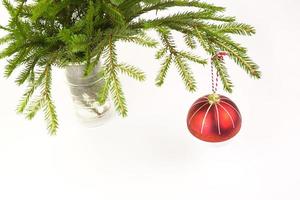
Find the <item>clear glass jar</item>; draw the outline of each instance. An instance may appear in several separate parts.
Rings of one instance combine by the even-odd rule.
[[[73,64],[66,67],[66,75],[72,97],[74,103],[75,111],[77,115],[79,120],[86,126],[90,127],[94,127],[102,124],[106,121],[111,117],[113,112],[111,108],[111,103],[109,99],[102,105],[97,101],[99,92],[105,83],[99,73],[101,68],[98,64],[93,71],[89,76],[84,76],[84,72],[85,66],[84,64]]]

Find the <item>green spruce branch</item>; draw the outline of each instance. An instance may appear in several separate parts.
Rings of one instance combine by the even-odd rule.
[[[235,17],[225,15],[225,8],[211,4],[194,0],[114,0],[62,1],[36,0],[32,2],[24,0],[19,0],[12,3],[8,0],[1,0],[9,14],[10,18],[7,25],[0,25],[0,29],[8,33],[0,39],[0,44],[5,46],[0,53],[0,59],[7,59],[4,75],[9,78],[14,72],[19,71],[15,81],[19,85],[27,84],[27,89],[21,99],[17,111],[26,115],[28,119],[32,119],[38,111],[43,110],[50,134],[56,133],[58,126],[58,122],[54,104],[51,96],[52,72],[53,67],[65,68],[74,63],[85,63],[84,76],[90,75],[99,62],[102,66],[100,74],[104,82],[97,94],[99,103],[104,104],[108,96],[112,97],[116,108],[120,115],[125,117],[128,113],[125,96],[120,81],[120,75],[123,74],[139,81],[145,81],[145,74],[139,69],[129,64],[118,62],[117,42],[128,42],[148,48],[157,48],[156,59],[161,60],[161,66],[156,78],[156,85],[161,86],[165,82],[169,69],[175,66],[188,91],[196,91],[196,80],[189,65],[191,62],[202,65],[207,64],[207,60],[188,51],[180,50],[173,37],[174,32],[179,32],[183,37],[185,43],[190,49],[203,48],[209,56],[214,56],[220,49],[228,52],[230,58],[235,62],[252,77],[257,78],[262,77],[258,65],[248,56],[246,48],[232,39],[233,35],[252,36],[256,30],[250,25],[237,22]],[[219,75],[225,91],[232,92],[233,85],[224,62],[214,59],[214,65]],[[153,39],[147,35],[147,30],[153,30],[157,32],[160,38],[159,42]],[[143,16],[151,12],[158,15],[149,20]],[[169,12],[169,15],[160,16],[160,11]],[[169,8],[178,8],[178,12],[171,12]]]

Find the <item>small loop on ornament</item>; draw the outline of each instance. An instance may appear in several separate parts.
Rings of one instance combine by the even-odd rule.
[[[212,59],[216,59],[216,58],[220,60],[224,60],[224,57],[228,55],[229,54],[225,51],[218,51],[212,58]]]

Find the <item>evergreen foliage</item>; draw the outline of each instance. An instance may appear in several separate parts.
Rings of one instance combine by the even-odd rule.
[[[179,32],[183,35],[185,43],[189,48],[194,49],[199,45],[211,56],[215,55],[218,50],[228,51],[230,57],[251,76],[259,79],[261,75],[257,65],[248,57],[246,48],[231,39],[231,35],[243,35],[250,36],[255,33],[255,29],[249,25],[236,22],[235,18],[223,14],[225,8],[194,0],[35,0],[31,2],[24,0],[16,0],[13,4],[7,0],[2,0],[3,4],[9,13],[10,17],[7,26],[0,26],[7,34],[0,39],[0,45],[7,45],[0,53],[0,59],[6,58],[9,62],[5,68],[5,76],[10,77],[17,68],[22,68],[16,79],[18,85],[27,84],[28,89],[24,93],[17,110],[21,113],[25,113],[28,119],[32,119],[39,110],[43,109],[50,134],[55,134],[58,127],[58,122],[54,104],[51,97],[51,71],[54,66],[64,68],[73,63],[86,63],[85,75],[89,75],[93,70],[95,66],[100,59],[104,61],[104,66],[101,72],[105,83],[98,95],[100,103],[104,103],[108,95],[112,95],[117,111],[123,116],[127,116],[127,106],[119,78],[120,72],[142,82],[145,78],[144,73],[137,68],[117,61],[116,42],[120,41],[135,43],[145,47],[158,48],[156,58],[162,60],[162,65],[156,79],[156,85],[161,86],[164,82],[169,69],[173,64],[177,69],[188,91],[196,91],[196,81],[188,65],[189,61],[202,65],[206,64],[206,60],[190,53],[178,49],[173,38],[174,32]],[[223,62],[215,59],[214,64],[220,76],[225,90],[231,92],[233,86]],[[165,11],[173,7],[181,8],[186,7],[195,9],[190,11],[171,13],[167,16],[146,19],[141,16],[152,11],[156,12]],[[147,35],[147,30],[154,30],[160,35],[160,42],[154,40]]]

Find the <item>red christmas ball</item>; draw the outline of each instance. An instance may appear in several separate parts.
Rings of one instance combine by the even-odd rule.
[[[200,98],[192,105],[188,113],[187,120],[187,125],[190,132],[196,137],[201,140],[208,142],[222,142],[230,139],[236,135],[239,131],[241,127],[242,119],[240,112],[238,108],[233,101],[226,97],[221,95],[215,94],[211,94]]]

